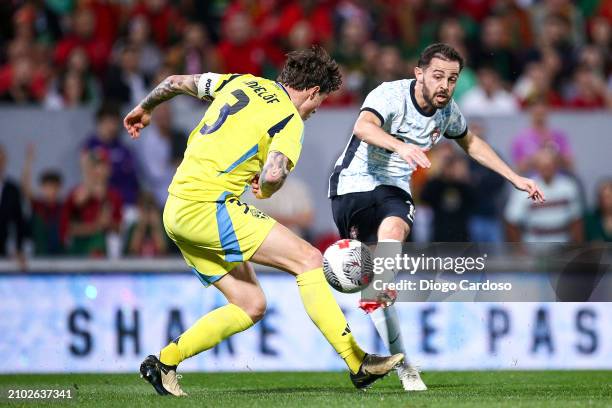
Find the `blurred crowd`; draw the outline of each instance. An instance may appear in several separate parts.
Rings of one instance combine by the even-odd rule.
[[[44,152],[37,152],[34,144],[28,145],[20,181],[12,180],[5,175],[7,160],[5,150],[0,145],[0,255],[15,254],[20,263],[24,263],[26,251],[35,256],[80,256],[117,258],[121,256],[155,257],[179,252],[164,232],[161,211],[167,197],[167,188],[186,147],[186,134],[171,127],[171,105],[162,105],[156,110],[152,124],[147,128],[138,148],[133,151],[121,141],[122,127],[120,111],[116,105],[105,104],[96,111],[94,131],[86,137],[79,148],[80,181],[75,185],[64,188],[61,169],[44,169],[34,182],[33,168],[35,160],[44,160]]]
[[[455,98],[467,117],[513,114],[523,109],[531,118],[530,126],[515,136],[510,154],[513,166],[521,174],[534,176],[548,199],[544,205],[531,204],[520,192],[511,192],[505,179],[470,161],[451,143],[441,143],[431,151],[432,170],[415,172],[413,195],[418,205],[413,240],[501,242],[506,241],[553,241],[557,242],[612,241],[612,178],[600,182],[594,207],[588,208],[582,183],[575,175],[571,142],[563,130],[552,127],[547,119],[551,109],[565,108],[594,110],[611,108],[612,72],[612,2],[601,0],[399,0],[377,1],[355,0],[179,0],[14,0],[0,2],[0,100],[13,104],[32,104],[58,110],[87,106],[96,110],[95,127],[80,148],[81,182],[75,186],[64,186],[60,169],[45,170],[33,181],[33,163],[41,153],[29,146],[20,181],[5,177],[7,156],[0,146],[0,256],[13,255],[25,266],[25,252],[38,256],[149,257],[178,253],[164,232],[161,215],[169,184],[184,151],[186,134],[173,126],[172,104],[160,104],[137,150],[122,143],[121,110],[140,101],[150,87],[173,73],[233,72],[275,77],[286,51],[323,43],[341,65],[344,80],[341,90],[330,97],[327,106],[348,106],[360,103],[364,96],[381,82],[411,77],[418,53],[431,42],[442,41],[455,46],[469,61],[458,82]],[[293,176],[275,197],[256,205],[322,249],[338,238],[334,233],[313,235],[314,203],[307,184]],[[484,138],[488,130],[476,119],[468,126]]]
[[[61,169],[45,169],[33,181],[33,165],[37,155],[34,145],[28,145],[20,181],[6,176],[7,155],[0,145],[0,256],[14,256],[25,268],[26,254],[37,256],[75,256],[101,258],[136,257],[154,257],[178,254],[177,249],[165,234],[161,214],[167,195],[167,188],[184,152],[187,135],[172,127],[172,104],[161,104],[155,112],[151,126],[144,130],[137,149],[129,148],[122,139],[121,117],[117,105],[104,105],[96,112],[96,125],[91,134],[80,142],[80,183],[64,188]],[[511,163],[519,173],[535,178],[547,199],[545,203],[537,204],[527,200],[524,192],[513,190],[504,178],[468,159],[454,142],[443,140],[428,153],[434,167],[428,170],[420,169],[413,175],[412,194],[417,205],[417,216],[410,240],[445,242],[574,242],[597,241],[612,242],[612,177],[599,181],[593,207],[587,206],[587,193],[575,172],[573,148],[566,133],[549,124],[549,106],[541,101],[530,107],[530,125],[518,133],[512,142]],[[307,184],[294,175],[289,178],[281,190],[269,200],[256,200],[248,191],[242,198],[276,219],[322,250],[338,239],[330,218],[328,231],[314,233],[315,213],[314,196]],[[469,124],[471,130],[486,139],[488,130],[482,120],[472,119]]]
[[[436,41],[446,42],[460,51],[468,62],[459,82],[455,97],[468,114],[487,107],[491,113],[506,114],[527,107],[536,99],[543,99],[553,108],[602,109],[611,106],[612,73],[611,68],[612,2],[607,0],[218,0],[5,0],[0,4],[0,100],[18,104],[39,104],[55,110],[113,100],[120,103],[134,103],[140,100],[148,88],[169,73],[234,72],[274,77],[283,61],[285,52],[318,43],[325,46],[342,66],[345,86],[328,100],[328,105],[347,105],[359,103],[368,92],[381,82],[412,76],[417,55],[427,45]]]
[[[612,173],[599,181],[595,192],[586,191],[582,181],[575,172],[574,155],[567,133],[550,125],[548,118],[548,106],[540,101],[530,108],[531,125],[522,130],[514,137],[510,154],[511,164],[518,173],[533,178],[540,187],[546,198],[545,203],[536,203],[527,199],[525,192],[513,189],[503,177],[469,159],[455,144],[448,141],[436,145],[429,154],[433,167],[427,172],[419,170],[413,180],[413,194],[417,203],[417,213],[412,238],[418,241],[453,242],[557,242],[561,243],[612,242]],[[469,124],[470,130],[486,139],[488,130],[479,120],[472,120]],[[588,205],[587,195],[594,193],[593,206]]]

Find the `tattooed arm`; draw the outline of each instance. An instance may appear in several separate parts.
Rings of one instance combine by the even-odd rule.
[[[145,110],[150,112],[159,104],[180,94],[186,94],[197,98],[198,88],[198,82],[201,75],[173,75],[168,77],[164,80],[140,102],[140,106]]]
[[[289,172],[292,165],[289,159],[281,153],[277,151],[271,151],[268,155],[267,160],[263,168],[259,177],[259,190],[256,196],[258,198],[268,198],[281,188]]]
[[[150,123],[151,113],[156,106],[180,94],[184,94],[196,97],[198,96],[198,82],[201,76],[200,75],[171,75],[164,80],[143,99],[124,119],[124,126],[132,138],[138,138],[141,130]]]

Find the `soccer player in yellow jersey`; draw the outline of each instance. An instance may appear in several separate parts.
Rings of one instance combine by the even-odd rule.
[[[176,368],[181,361],[213,347],[231,335],[246,330],[263,317],[266,307],[266,299],[249,261],[278,268],[295,276],[303,304],[311,319],[348,366],[353,384],[358,388],[365,388],[390,371],[403,360],[403,354],[384,357],[367,354],[356,343],[323,275],[321,253],[281,224],[252,206],[242,203],[238,198],[250,184],[257,198],[267,198],[281,188],[286,177],[298,162],[303,138],[304,122],[320,105],[330,92],[337,90],[341,82],[338,66],[321,47],[313,49],[291,52],[276,82],[250,75],[223,75],[212,73],[197,75],[173,75],[164,80],[136,107],[124,118],[124,125],[133,139],[137,138],[141,130],[150,123],[151,113],[157,105],[179,94],[184,94],[212,102],[203,118],[190,135],[184,157],[171,183],[163,217],[166,231],[180,249],[187,263],[205,286],[213,285],[223,293],[229,303],[204,316],[176,339],[161,350],[159,357],[150,355],[141,363],[140,372],[160,395],[186,396],[177,381]]]

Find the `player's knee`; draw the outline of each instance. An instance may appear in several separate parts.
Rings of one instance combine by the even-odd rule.
[[[265,299],[260,302],[255,302],[251,304],[246,312],[254,323],[256,323],[261,320],[262,320],[265,315],[267,309],[267,305]]]
[[[321,252],[317,249],[311,245],[307,245],[304,249],[301,254],[301,262],[300,269],[297,273],[303,273],[321,267],[323,262],[323,258]]]
[[[396,221],[391,222],[387,222],[380,226],[378,233],[378,239],[391,239],[399,241],[404,241],[408,235],[410,231],[410,227],[404,222]]]
[[[237,305],[242,308],[248,316],[252,319],[253,323],[256,323],[264,317],[267,307],[267,302],[263,291],[259,290],[260,291],[254,291],[248,294],[244,297],[242,303]]]

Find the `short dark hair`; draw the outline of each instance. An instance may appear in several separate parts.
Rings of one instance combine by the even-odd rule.
[[[322,93],[330,93],[339,89],[342,80],[338,65],[334,59],[330,56],[324,48],[315,45],[308,49],[294,51],[287,54],[287,59],[283,68],[277,78],[277,81],[294,89],[299,90],[303,90],[317,86],[319,86]]]
[[[109,116],[115,118],[121,118],[120,111],[117,105],[111,102],[104,102],[99,108],[96,113],[96,121],[100,121],[103,118]]]
[[[455,61],[459,63],[460,67],[460,71],[464,68],[464,61],[463,57],[459,53],[459,52],[449,45],[442,43],[436,43],[429,46],[422,52],[418,61],[417,66],[424,69],[429,66],[433,58],[437,58],[448,61]]]
[[[62,177],[60,173],[58,171],[54,170],[45,170],[40,176],[39,180],[40,184],[55,183],[53,184],[61,185],[62,183]]]

